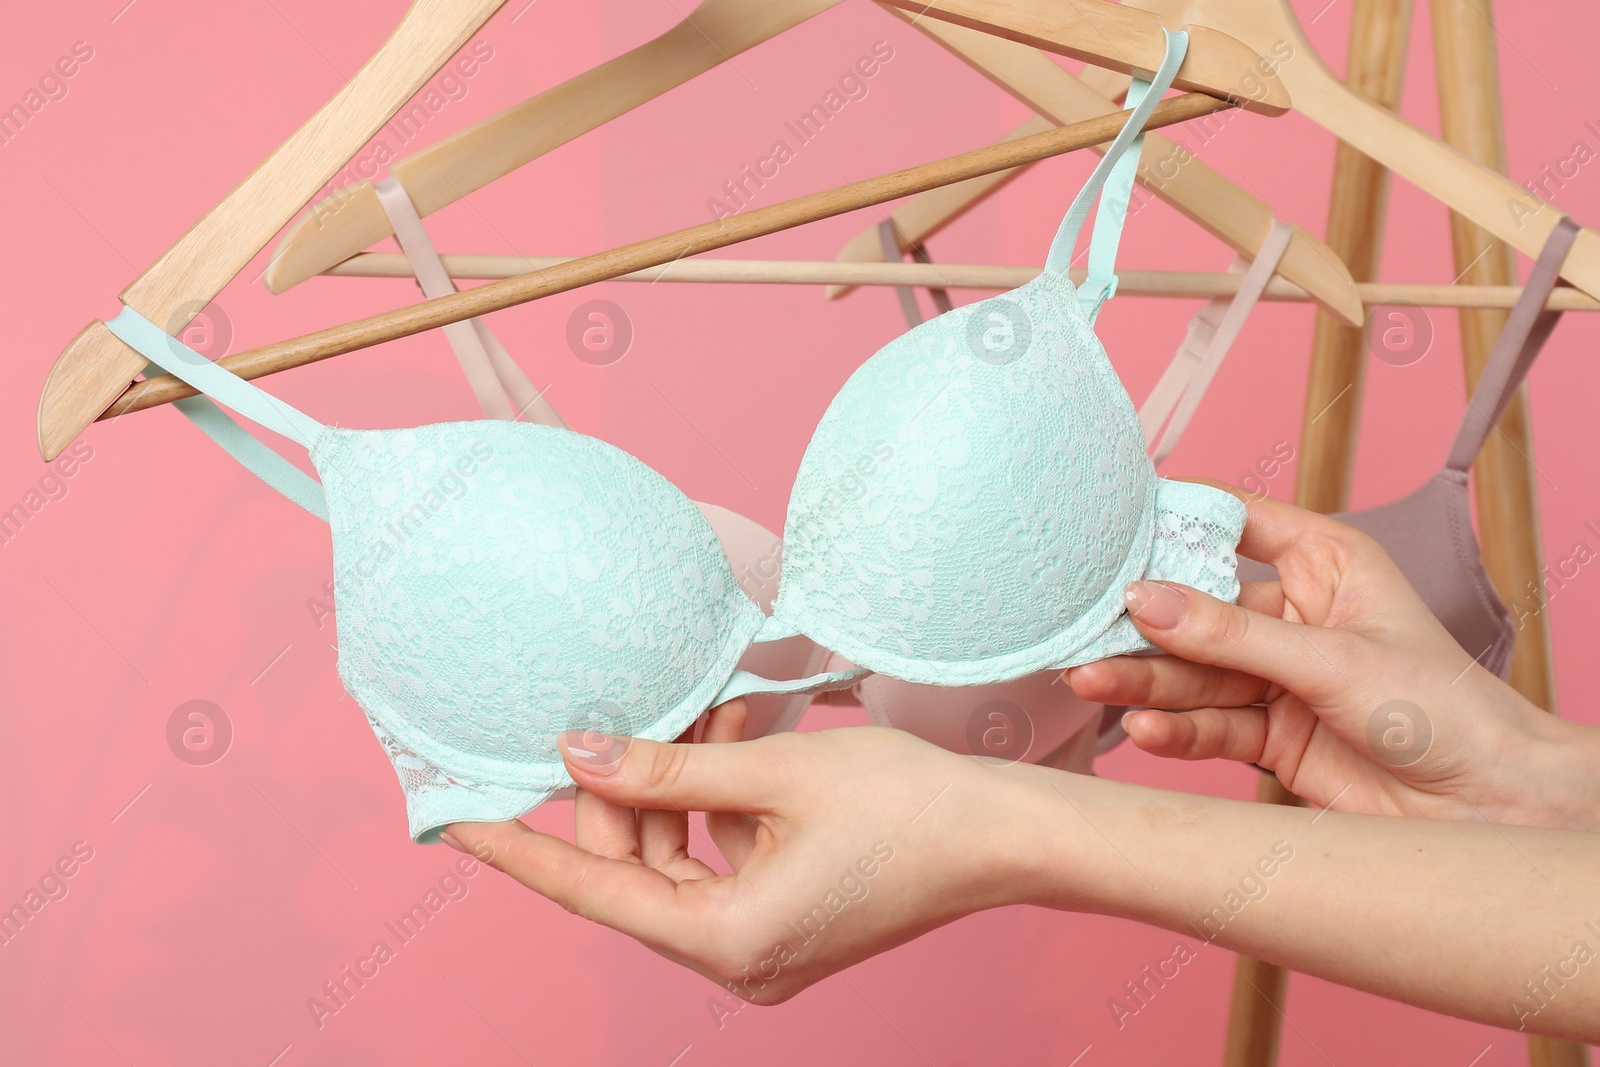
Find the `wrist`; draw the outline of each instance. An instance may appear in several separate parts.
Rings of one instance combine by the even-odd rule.
[[[1105,792],[1129,787],[1097,777],[1028,764],[1016,764],[997,771],[1004,784],[1006,808],[1013,842],[1001,863],[1003,904],[1033,904],[1060,910],[1134,915],[1145,892],[1150,889],[1129,852],[1140,853],[1142,841],[1133,840],[1114,811],[1121,806],[1113,800],[1108,812]]]
[[[1541,711],[1526,731],[1531,752],[1529,764],[1532,770],[1528,808],[1538,804],[1539,810],[1525,812],[1525,823],[1560,829],[1590,831],[1600,830],[1600,729],[1564,720]]]
[[[1469,820],[1484,819],[1492,823],[1569,830],[1600,830],[1600,729],[1565,721],[1541,708],[1486,671],[1478,670],[1461,680],[1458,724],[1467,740],[1455,757],[1456,770],[1445,783],[1452,800],[1465,800],[1468,807],[1430,816]]]

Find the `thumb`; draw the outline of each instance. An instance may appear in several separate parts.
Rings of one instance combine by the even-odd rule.
[[[770,745],[759,740],[706,745],[668,744],[589,731],[571,730],[558,735],[557,744],[578,787],[617,804],[639,809],[768,813],[780,779]]]
[[[1173,582],[1149,580],[1129,583],[1124,592],[1125,607],[1139,632],[1161,649],[1189,661],[1241,671],[1280,685],[1313,705],[1334,703],[1350,686],[1348,636],[1332,629],[1302,625],[1224,602],[1192,588]]]

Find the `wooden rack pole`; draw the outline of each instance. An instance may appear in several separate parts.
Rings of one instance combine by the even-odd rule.
[[[1547,617],[1543,610],[1541,537],[1526,387],[1517,392],[1474,464],[1479,539],[1486,568],[1501,598],[1509,605],[1533,603],[1534,612],[1515,611],[1521,622],[1514,650],[1511,683],[1527,698],[1549,711],[1556,712],[1554,676]],[[1431,0],[1432,27],[1443,139],[1475,160],[1502,173],[1507,172],[1495,36],[1491,0]],[[1514,250],[1470,221],[1452,212],[1450,218],[1455,267],[1462,282],[1473,284],[1516,284]],[[1462,309],[1459,314],[1463,361],[1468,394],[1481,374],[1508,314],[1498,309]],[[1529,1060],[1533,1067],[1585,1067],[1589,1062],[1587,1050],[1580,1044],[1530,1035]]]
[[[1367,350],[1365,329],[1346,327],[1319,310],[1316,318],[1296,483],[1296,504],[1329,513],[1347,507],[1360,417],[1363,375]],[[1389,183],[1389,171],[1341,141],[1336,150],[1326,242],[1343,260],[1357,283],[1377,279]],[[1354,0],[1346,80],[1351,88],[1390,110],[1398,107],[1411,19],[1411,0]],[[1223,1067],[1269,1067],[1276,1063],[1287,988],[1286,970],[1241,955],[1237,961]],[[1273,776],[1264,776],[1258,786],[1257,801],[1284,804],[1301,803]]]
[[[1041,274],[1040,266],[900,262],[773,260],[691,257],[609,279],[623,282],[765,284],[921,287],[1005,291],[1022,286]],[[1458,284],[1358,283],[1355,289],[1364,307],[1400,303],[1424,307],[1489,307],[1510,309],[1521,294],[1521,286],[1470,286]],[[1244,277],[1240,273],[1119,269],[1117,296],[1208,299],[1235,295]],[[456,280],[497,280],[571,261],[571,257],[460,254],[448,253],[440,256],[447,273]],[[392,278],[413,278],[411,262],[401,253],[361,253],[324,272],[328,276]],[[1544,306],[1552,310],[1600,312],[1600,300],[1573,287],[1563,286],[1552,291]],[[1262,301],[1309,302],[1312,298],[1305,290],[1283,278],[1273,278],[1261,294]],[[1068,272],[1075,285],[1081,283],[1087,271],[1077,267]]]

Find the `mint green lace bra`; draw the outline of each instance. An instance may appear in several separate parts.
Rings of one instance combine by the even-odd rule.
[[[1170,577],[1232,600],[1237,594],[1234,553],[1245,509],[1228,493],[1156,477],[1135,411],[1091,327],[1101,303],[1115,291],[1113,267],[1145,121],[1182,61],[1187,36],[1174,32],[1156,77],[1129,90],[1133,113],[1062,220],[1040,277],[1015,291],[954,309],[889,342],[851,376],[824,413],[801,463],[788,508],[780,589],[769,618],[741,589],[712,525],[683,493],[635,457],[601,440],[563,428],[493,418],[377,431],[326,426],[216,366],[127,307],[107,326],[153,363],[204,393],[177,406],[255,473],[331,526],[340,679],[382,736],[399,773],[431,776],[431,788],[407,791],[412,836],[431,841],[448,822],[515,819],[571,783],[553,742],[561,730],[585,728],[669,741],[710,707],[744,693],[808,692],[847,686],[870,671],[925,685],[981,686],[1149,647],[1123,613],[1122,586],[1141,577]],[[858,666],[791,680],[764,679],[736,668],[751,645],[802,635]],[[308,448],[319,483],[247,433],[205,396]],[[1089,249],[1089,279],[1076,291],[1066,273],[1082,222],[1107,181]]]

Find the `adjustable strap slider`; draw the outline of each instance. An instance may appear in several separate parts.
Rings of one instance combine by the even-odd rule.
[[[1087,277],[1078,289],[1079,302],[1091,324],[1094,322],[1103,303],[1114,296],[1118,287],[1118,276],[1114,274]]]

